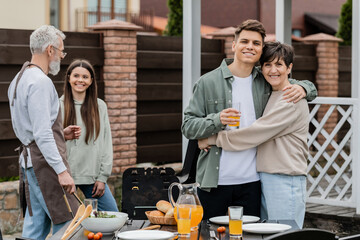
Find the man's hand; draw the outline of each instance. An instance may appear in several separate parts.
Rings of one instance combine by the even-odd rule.
[[[104,195],[105,189],[105,183],[98,181],[96,181],[93,188],[92,193],[93,194],[92,197],[100,197]]]
[[[74,193],[76,189],[73,178],[70,175],[67,170],[59,174],[58,175],[58,180],[60,184],[67,193],[73,194]]]
[[[288,101],[286,102],[292,102],[296,103],[306,96],[306,92],[305,92],[304,88],[299,85],[295,84],[291,84],[293,85],[285,86],[287,87],[283,88],[283,91],[287,91],[284,94],[283,99],[286,100]]]
[[[64,129],[64,134],[65,140],[68,140],[79,139],[79,138],[81,134],[81,127],[76,125],[70,125]]]
[[[222,110],[220,114],[220,120],[223,125],[233,125],[237,124],[240,120],[239,118],[241,115],[239,111],[233,108],[229,108]],[[232,118],[229,117],[238,117],[238,119]]]

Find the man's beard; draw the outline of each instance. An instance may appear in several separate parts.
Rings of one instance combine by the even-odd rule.
[[[60,61],[51,61],[49,65],[49,73],[55,76],[56,75],[57,75],[60,70]]]

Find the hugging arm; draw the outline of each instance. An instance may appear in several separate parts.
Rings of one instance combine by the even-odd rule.
[[[292,85],[288,86],[283,89],[283,91],[285,91],[283,100],[284,99],[288,101],[288,102],[292,102],[296,103],[302,99],[303,98],[304,98],[308,101],[310,101],[314,100],[317,96],[317,90],[314,84],[308,80],[304,80],[300,81],[293,79],[289,79],[289,80]]]
[[[255,121],[251,126],[244,128],[235,130],[227,131],[223,131],[219,132],[216,138],[212,137],[208,139],[208,144],[212,145],[216,144],[218,147],[222,147],[224,150],[231,151],[240,151],[251,148],[255,147],[271,139],[279,137],[290,133],[291,129],[287,128],[298,118],[300,113],[298,109],[294,108],[293,103],[285,103],[281,104],[277,104],[274,109],[264,116]]]

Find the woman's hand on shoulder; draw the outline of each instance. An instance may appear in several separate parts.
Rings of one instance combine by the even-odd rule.
[[[296,84],[292,84],[285,87],[282,91],[284,91],[283,99],[286,100],[288,101],[286,102],[292,102],[296,103],[306,96],[306,94],[305,89],[301,86]]]

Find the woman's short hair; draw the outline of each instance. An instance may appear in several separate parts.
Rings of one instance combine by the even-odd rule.
[[[65,34],[53,26],[51,25],[44,25],[38,28],[39,29],[34,30],[30,36],[30,49],[32,54],[39,54],[44,52],[46,48],[50,45],[52,45],[56,47],[59,47],[59,40],[58,42],[59,36],[63,41],[65,38]]]
[[[276,41],[277,42],[265,42],[264,49],[263,47],[263,52],[260,59],[260,64],[262,67],[264,63],[273,61],[274,59],[278,59],[278,60],[282,59],[287,67],[289,67],[292,62],[293,64],[294,54],[294,50],[292,46],[287,44]]]

